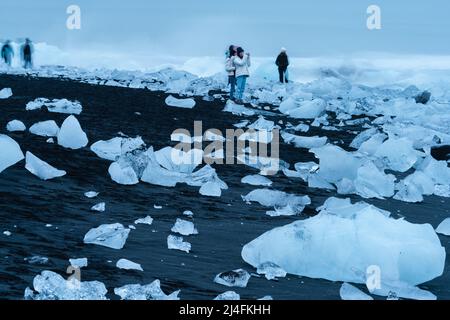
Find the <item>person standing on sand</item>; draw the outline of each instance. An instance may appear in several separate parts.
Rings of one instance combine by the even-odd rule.
[[[238,55],[233,58],[233,63],[235,67],[236,80],[237,88],[237,98],[236,102],[242,104],[243,102],[243,96],[245,89],[247,79],[249,76],[249,72],[248,68],[251,64],[250,59],[250,53],[245,53],[242,47],[238,47],[236,50]]]
[[[228,50],[227,55],[227,57],[225,65],[226,72],[228,73],[228,83],[230,86],[230,99],[233,100],[235,99],[234,94],[235,96],[236,79],[236,75],[235,73],[236,69],[233,63],[233,59],[237,54],[237,50],[236,52],[237,47],[233,45],[231,45]]]
[[[7,40],[1,49],[1,58],[4,62],[6,65],[11,66],[12,63],[12,59],[14,55],[14,53],[9,40]]]
[[[279,81],[282,83],[288,83],[287,70],[287,69],[289,65],[289,60],[285,48],[281,48],[281,51],[277,58],[275,63],[278,67],[279,77]]]
[[[32,54],[33,50],[31,40],[27,38],[24,44],[21,49],[22,59],[24,64],[24,68],[27,69],[28,68],[32,68]]]

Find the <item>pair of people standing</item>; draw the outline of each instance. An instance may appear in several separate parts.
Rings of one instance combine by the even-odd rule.
[[[21,56],[23,63],[24,68],[31,68],[32,66],[32,52],[33,50],[31,40],[27,38],[24,44],[22,45],[21,50]],[[14,56],[14,51],[11,44],[11,41],[7,40],[2,47],[0,51],[1,55],[1,58],[6,65],[11,66],[12,64],[12,60]]]
[[[231,45],[228,51],[228,56],[226,62],[226,70],[228,74],[230,87],[230,99],[238,103],[242,104],[247,79],[249,76],[249,68],[251,64],[250,58],[250,54],[245,52],[242,47],[238,47]]]

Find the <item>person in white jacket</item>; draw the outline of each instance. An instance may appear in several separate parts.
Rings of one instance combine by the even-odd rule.
[[[236,83],[237,87],[237,91],[236,95],[237,99],[236,103],[243,103],[243,96],[245,89],[247,77],[249,77],[249,72],[248,68],[251,64],[250,59],[250,54],[245,52],[240,46],[236,50],[238,55],[233,58],[233,63],[235,67]]]
[[[236,80],[235,69],[236,69],[233,63],[233,59],[237,54],[236,49],[238,48],[232,44],[227,52],[227,58],[225,64],[225,68],[228,75],[228,83],[230,86],[230,99],[233,100],[235,99],[235,94]]]

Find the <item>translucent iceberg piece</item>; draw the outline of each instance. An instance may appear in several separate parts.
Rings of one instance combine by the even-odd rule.
[[[215,276],[214,282],[215,282],[222,285],[230,287],[239,287],[243,288],[246,287],[249,280],[251,276],[250,275],[246,270],[242,269],[238,269],[231,271],[223,272]]]
[[[243,115],[248,116],[252,116],[256,114],[254,110],[248,108],[242,105],[237,104],[230,100],[229,99],[226,103],[225,108],[222,110],[225,112],[229,112],[235,115],[239,115],[239,116]]]
[[[183,251],[189,253],[191,249],[191,244],[188,242],[183,241],[183,237],[173,236],[174,235],[169,235],[167,239],[168,250],[169,249],[173,249]]]
[[[241,182],[244,183],[256,186],[270,186],[272,185],[272,181],[269,179],[263,176],[259,175],[247,175],[241,179]]]
[[[116,267],[118,268],[128,270],[134,270],[143,271],[143,270],[140,264],[134,262],[127,259],[122,259],[124,258],[117,260]]]
[[[0,90],[0,99],[6,99],[12,96],[12,92],[11,88],[2,88],[4,89]]]
[[[218,295],[214,300],[222,300],[229,301],[236,300],[240,300],[240,295],[233,291],[227,291],[223,293]]]
[[[72,115],[71,115],[65,119],[57,136],[58,140],[58,144],[66,148],[74,149],[78,149],[84,147],[88,144],[88,140],[87,136],[83,130],[82,130],[80,125],[77,119]]]
[[[100,202],[102,203],[99,203],[91,207],[91,210],[94,211],[100,212],[104,212],[106,208],[106,206],[105,202]]]
[[[264,206],[269,207],[273,207],[281,214],[288,215],[292,215],[301,213],[305,207],[305,206],[310,204],[312,202],[308,196],[299,196],[291,194],[286,193],[281,191],[265,189],[257,189],[252,191],[248,194],[246,196],[242,196],[242,199],[247,202],[257,202]],[[268,215],[274,215],[272,212]]]
[[[43,161],[31,153],[27,151],[26,154],[26,163],[25,168],[30,172],[36,176],[43,180],[48,180],[66,175],[66,172],[63,170],[59,170],[53,167],[47,163]]]
[[[105,141],[102,140],[98,141],[91,145],[90,149],[98,156],[101,158],[108,160],[115,161],[117,157],[119,157],[122,153],[122,142],[123,138],[117,137],[116,137],[109,140]]]
[[[195,105],[196,104],[194,99],[190,98],[186,99],[178,99],[174,97],[171,95],[170,95],[165,99],[165,103],[169,106],[183,108],[192,109]]]
[[[373,300],[373,298],[359,289],[347,283],[343,283],[340,289],[340,296],[342,300]]]
[[[379,147],[375,153],[375,156],[382,159],[388,168],[394,170],[394,171],[405,172],[411,168],[419,159],[421,155],[418,151],[413,148],[413,144],[410,140],[406,138],[402,138],[396,139],[391,137],[387,140]]]
[[[75,259],[69,259],[70,265],[74,267],[80,268],[87,267],[88,263],[88,259],[86,258],[77,258]]]
[[[48,111],[58,113],[75,114],[79,115],[82,111],[82,105],[77,101],[70,101],[66,99],[55,99],[51,100],[44,98],[38,98],[26,104],[26,110],[32,110],[39,109],[46,105]]]
[[[150,216],[146,216],[145,218],[141,218],[134,221],[135,224],[144,224],[151,225],[153,221],[153,217],[152,219]]]
[[[114,291],[115,294],[121,297],[122,300],[179,300],[178,296],[180,289],[168,295],[163,292],[160,286],[160,280],[156,280],[151,283],[147,285],[133,284],[126,285],[119,288],[115,288]]]
[[[85,197],[89,198],[93,198],[97,197],[99,193],[94,191],[89,191],[84,193]]]
[[[420,225],[410,223],[402,219],[397,220],[389,217],[372,207],[355,207],[351,215],[335,215],[323,210],[316,216],[280,227],[267,232],[251,242],[245,245],[242,251],[242,258],[248,263],[255,267],[266,261],[270,261],[278,265],[289,273],[314,278],[322,278],[334,281],[341,281],[359,283],[366,283],[366,270],[371,266],[378,266],[382,271],[384,283],[401,281],[411,285],[416,285],[430,280],[441,275],[444,267],[446,253],[431,225],[427,224]],[[409,267],[414,264],[414,268]]]
[[[436,229],[436,232],[440,234],[447,235],[445,236],[450,236],[450,218],[446,218],[446,219],[442,221]]]
[[[104,224],[92,229],[85,235],[84,239],[84,243],[89,244],[95,244],[115,249],[122,249],[127,239],[130,229],[124,228],[122,224],[118,223],[112,224]]]
[[[0,173],[9,167],[24,159],[23,153],[18,143],[7,135],[0,134]]]
[[[299,136],[288,133],[284,131],[282,131],[281,135],[286,144],[293,144],[298,148],[305,148],[307,149],[321,147],[325,145],[327,143],[328,139],[327,137],[321,137],[315,136],[311,137],[305,136]]]
[[[41,136],[50,137],[55,137],[57,136],[60,129],[54,120],[48,120],[47,121],[39,122],[32,125],[29,129],[29,131],[33,134]]]
[[[58,274],[51,271],[46,270],[41,272],[41,274],[36,276],[33,281],[34,292],[28,288],[25,292],[25,299],[30,300],[106,300],[107,289],[103,283],[98,281],[80,281],[75,278],[72,278],[67,280]]]
[[[271,262],[265,262],[257,266],[257,272],[258,274],[262,274],[267,278],[265,279],[272,280],[281,277],[281,278],[286,276],[286,271],[284,270],[276,264]]]
[[[197,230],[192,222],[177,218],[175,224],[171,229],[172,232],[182,234],[180,235],[188,236],[194,234],[198,234]]]
[[[21,132],[26,130],[26,127],[22,121],[16,120],[12,120],[7,123],[6,128],[9,132]]]
[[[373,163],[369,161],[360,167],[357,171],[357,177],[354,182],[354,186],[357,194],[365,198],[377,198],[382,199],[385,197],[392,197],[394,194],[395,183],[394,183],[396,179],[394,175],[388,174],[388,175],[378,169]]]

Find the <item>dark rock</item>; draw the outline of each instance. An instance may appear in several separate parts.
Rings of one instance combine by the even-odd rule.
[[[427,104],[429,101],[431,97],[431,93],[429,91],[425,91],[420,94],[415,96],[415,99],[416,103]]]

